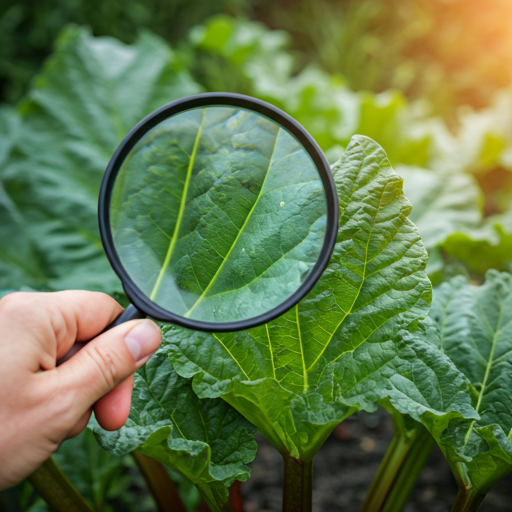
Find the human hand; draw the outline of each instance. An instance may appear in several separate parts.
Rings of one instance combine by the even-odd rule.
[[[134,372],[144,364],[157,349],[161,341],[159,326],[149,320],[135,320],[124,323],[98,336],[124,310],[115,300],[102,293],[82,291],[64,291],[51,293],[22,292],[10,294],[0,299],[0,490],[18,483],[41,465],[59,446],[63,440],[76,436],[85,428],[94,408],[97,421],[105,430],[116,430],[124,424],[129,414]],[[97,336],[79,352],[57,368],[56,361],[65,355],[76,341],[85,341]]]

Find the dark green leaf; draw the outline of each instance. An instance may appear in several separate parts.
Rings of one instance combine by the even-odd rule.
[[[165,341],[177,372],[186,377],[193,377],[194,389],[200,397],[222,397],[256,425],[279,451],[309,461],[337,423],[359,408],[373,410],[377,401],[388,398],[396,409],[424,422],[433,433],[442,431],[451,417],[473,416],[466,381],[445,356],[426,339],[418,320],[427,315],[431,296],[431,287],[424,271],[427,255],[415,226],[406,218],[412,208],[402,192],[402,181],[391,167],[382,149],[374,142],[364,137],[355,137],[340,162],[332,168],[340,200],[341,217],[337,243],[330,263],[319,283],[301,303],[277,320],[247,332],[224,334],[206,334],[173,327],[166,328]]]
[[[237,321],[262,314],[279,305],[295,292],[316,262],[324,241],[327,206],[321,180],[311,157],[295,138],[273,121],[254,112],[228,107],[208,107],[188,111],[168,119],[149,132],[137,145],[125,161],[114,186],[111,207],[114,241],[124,267],[137,285],[159,305],[176,314],[204,321],[219,322]]]
[[[507,472],[512,469],[512,401],[510,391],[512,385],[512,275],[489,270],[484,284],[479,287],[473,286],[464,277],[459,276],[436,289],[431,315],[439,325],[442,348],[445,352],[470,381],[474,406],[481,417],[471,422],[465,421],[452,422],[449,429],[443,436],[441,445],[459,482],[466,487],[470,485],[485,493]]]
[[[256,429],[221,399],[200,399],[193,393],[191,383],[176,374],[167,355],[161,350],[136,373],[130,416],[124,427],[114,432],[103,431],[96,423],[91,425],[98,441],[103,448],[117,455],[121,455],[137,450],[180,472],[196,485],[212,510],[225,510],[228,494],[227,487],[235,480],[246,480],[249,476],[249,469],[246,465],[255,457],[256,444],[253,438]]]

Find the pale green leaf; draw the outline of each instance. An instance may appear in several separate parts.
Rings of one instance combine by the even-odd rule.
[[[441,245],[449,235],[468,229],[475,229],[482,220],[481,206],[482,202],[481,194],[475,179],[468,175],[456,172],[450,173],[441,173],[431,170],[410,166],[400,165],[395,168],[397,172],[404,180],[404,192],[412,204],[413,208],[410,217],[419,230],[423,243],[428,251]]]
[[[475,179],[468,175],[458,172],[439,172],[412,166],[398,165],[395,170],[404,180],[404,191],[413,206],[410,218],[418,228],[423,242],[429,254],[427,272],[431,280],[441,274],[445,265],[439,248],[451,236],[477,229],[482,221],[481,203],[482,203],[481,193]]]
[[[464,263],[472,272],[483,276],[487,270],[493,269],[510,271],[512,259],[512,215],[510,211],[504,214],[488,217],[474,229],[466,229],[449,236],[442,246],[443,250],[449,255]]]

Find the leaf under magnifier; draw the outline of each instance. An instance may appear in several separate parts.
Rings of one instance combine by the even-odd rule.
[[[114,186],[110,206],[112,231],[117,252],[125,269],[138,287],[157,304],[176,314],[197,320],[217,322],[237,321],[262,314],[277,306],[297,291],[318,258],[324,241],[327,205],[321,179],[311,157],[292,135],[271,120],[253,112],[229,107],[208,107],[188,111],[173,117],[156,126],[137,143],[122,165]]]

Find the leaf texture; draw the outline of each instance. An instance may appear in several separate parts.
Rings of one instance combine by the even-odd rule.
[[[249,468],[245,465],[253,460],[256,452],[255,428],[221,399],[199,399],[192,390],[191,382],[177,376],[166,353],[160,350],[136,373],[130,414],[126,423],[120,430],[112,432],[103,431],[95,422],[90,423],[97,440],[103,448],[116,455],[121,455],[137,450],[182,473],[197,486],[213,512],[227,510],[228,487],[235,479],[243,481],[249,477]]]
[[[111,205],[111,222],[116,247],[125,268],[142,291],[161,306],[181,316],[211,322],[237,321],[260,315],[279,305],[298,289],[317,259],[324,241],[327,205],[320,177],[310,156],[294,137],[273,121],[255,112],[231,107],[213,106],[186,111],[164,121],[143,137],[127,157],[115,182]]]
[[[281,451],[306,461],[311,459],[335,425],[358,408],[373,410],[377,401],[388,398],[394,407],[418,420],[422,417],[431,430],[441,430],[451,416],[474,415],[467,392],[467,383],[446,356],[426,340],[426,333],[418,321],[427,315],[431,296],[431,288],[425,270],[427,255],[416,228],[407,217],[412,207],[402,192],[402,180],[392,169],[382,149],[367,137],[355,136],[340,161],[333,168],[340,204],[340,227],[334,253],[324,274],[311,293],[293,309],[273,322],[246,332],[223,334],[199,333],[176,327],[167,327],[164,338],[176,371],[185,377],[193,377],[194,390],[201,397],[221,396],[253,423]]]
[[[487,272],[485,284],[477,287],[470,284],[465,277],[459,276],[444,284],[435,290],[431,315],[439,325],[440,337],[443,350],[470,381],[474,405],[481,418],[472,421],[454,421],[441,440],[441,445],[456,476],[463,485],[472,485],[485,493],[507,472],[512,469],[512,400],[509,392],[512,386],[512,275],[491,270]]]

